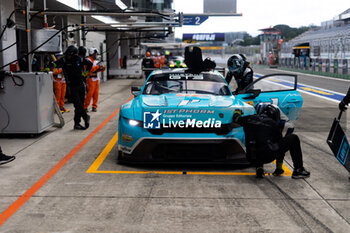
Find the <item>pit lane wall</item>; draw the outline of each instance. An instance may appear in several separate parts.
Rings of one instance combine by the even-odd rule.
[[[350,59],[339,59],[317,58],[301,57],[289,58],[280,58],[278,67],[281,67],[293,70],[302,70],[308,73],[321,74],[325,74],[330,76],[343,78],[350,79]]]

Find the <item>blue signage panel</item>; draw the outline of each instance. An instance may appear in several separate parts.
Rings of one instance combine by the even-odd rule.
[[[184,33],[183,36],[183,41],[225,41],[225,33],[194,33],[196,34],[190,33]]]
[[[183,25],[199,25],[201,24],[209,18],[208,16],[184,16],[183,21]]]

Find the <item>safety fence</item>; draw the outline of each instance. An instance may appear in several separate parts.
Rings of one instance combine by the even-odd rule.
[[[324,75],[341,78],[350,79],[350,69],[349,65],[350,61],[349,59],[326,59],[316,58],[314,59],[306,57],[301,57],[297,58],[280,58],[279,63],[279,67],[288,69],[293,70],[301,70],[307,73],[319,74]]]

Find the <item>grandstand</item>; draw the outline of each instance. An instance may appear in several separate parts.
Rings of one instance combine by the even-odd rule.
[[[350,59],[350,7],[349,9],[337,16],[333,19],[329,21],[323,22],[320,28],[310,30],[302,34],[295,38],[290,41],[283,44],[281,50],[281,58],[289,58],[305,56],[312,59],[316,58],[325,59]]]

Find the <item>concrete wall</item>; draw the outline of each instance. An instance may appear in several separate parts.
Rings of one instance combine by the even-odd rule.
[[[100,48],[100,45],[102,42],[103,44],[106,39],[106,37],[105,32],[88,32],[86,36],[86,45],[87,49],[92,48],[90,47]],[[77,16],[69,16],[68,19],[68,24],[80,24],[81,22],[80,16],[76,17]],[[82,43],[81,38],[81,32],[75,32],[76,36],[75,38],[76,42],[76,46],[80,46],[84,44]]]
[[[104,65],[106,65],[107,58],[106,53],[106,46],[105,42],[106,38],[106,33],[104,32],[88,32],[86,35],[86,45],[87,51],[88,49],[93,47],[98,49],[101,55],[100,55]],[[81,22],[81,17],[79,16],[69,16],[67,20],[69,25],[70,24],[80,24]],[[75,36],[74,41],[76,46],[82,46],[83,44],[82,40],[80,39],[82,38],[81,31],[77,32],[75,32]],[[103,72],[103,80],[100,81],[106,81],[107,79],[107,72]]]
[[[130,41],[128,40],[121,40],[120,44],[121,46],[121,51],[120,55],[123,59],[124,56],[128,56],[130,52]],[[124,38],[125,38],[125,36],[121,36]]]
[[[9,1],[1,0],[0,3],[0,22],[1,30],[3,30],[4,26],[5,24],[6,26],[6,20],[14,9],[14,1]],[[4,65],[17,59],[17,47],[15,44],[14,46],[0,53],[0,66]],[[7,47],[12,44],[16,41],[16,34],[15,27],[11,28],[12,29],[7,28],[0,42],[0,49],[6,48]],[[11,19],[15,20],[15,15],[13,15]],[[5,69],[5,70],[9,70],[9,66],[8,65]]]
[[[326,73],[331,76],[343,76],[348,79],[350,78],[349,74],[350,74],[350,59],[323,59],[318,58],[314,59],[306,58],[281,58],[280,61],[279,66],[288,68],[293,69],[304,70],[313,73]]]
[[[107,40],[106,41],[109,63],[109,68],[108,73],[109,77],[128,78],[140,78],[142,74],[141,67],[141,60],[136,57],[132,56],[131,52],[136,49],[137,40],[132,38],[136,36],[130,33],[118,32],[108,32],[106,35]],[[122,69],[120,65],[120,58],[123,58],[125,55],[127,58],[127,69]],[[137,56],[140,52],[137,48]]]
[[[117,41],[120,37],[120,33],[116,32],[109,32],[107,33],[106,34],[106,43],[108,52],[107,53],[109,61],[109,69],[120,69],[119,59],[120,57],[119,41]]]

